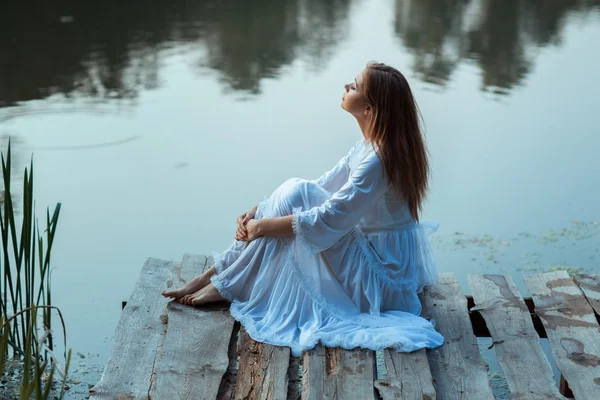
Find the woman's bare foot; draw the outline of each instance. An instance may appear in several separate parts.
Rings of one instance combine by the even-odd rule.
[[[185,304],[196,306],[209,303],[221,301],[226,301],[220,294],[217,290],[212,283],[211,283],[192,295],[186,296]]]
[[[181,304],[185,304],[192,305],[192,299],[198,296],[203,292],[206,287],[205,285],[204,287],[193,293],[189,294],[186,295],[176,300]]]
[[[171,298],[179,299],[185,296],[196,292],[200,290],[209,284],[210,284],[210,277],[216,273],[215,267],[213,266],[202,274],[194,278],[178,289],[162,291],[161,293],[164,297]]]

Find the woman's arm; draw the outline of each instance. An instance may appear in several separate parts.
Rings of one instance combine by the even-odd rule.
[[[290,236],[294,235],[292,226],[291,217],[270,218],[266,218],[250,223],[256,211],[256,207],[251,211],[255,211],[250,218],[246,217],[242,214],[242,220],[238,219],[238,228],[236,232],[236,240],[245,240],[250,241],[259,236]],[[316,181],[319,184],[326,190],[333,193],[339,190],[349,178],[349,170],[348,162],[353,152],[355,152],[360,142],[356,142],[345,156],[341,158],[335,166],[330,170],[321,175]]]
[[[345,235],[350,232],[371,207],[387,192],[387,181],[384,175],[384,168],[376,154],[373,152],[362,159],[345,184],[328,200],[321,205],[304,211],[294,210],[292,217],[292,227],[296,235],[302,238],[302,242],[306,244],[312,253],[316,254],[330,247]]]
[[[248,230],[248,236],[254,235],[259,236],[293,236],[292,221],[292,215],[287,216],[272,218],[262,218],[258,220],[250,220],[246,226]]]
[[[246,225],[247,235],[237,240],[251,241],[260,236],[293,236],[292,221],[292,215],[288,216],[271,218],[262,218],[258,220],[252,219]]]
[[[248,233],[247,240],[251,241],[260,236],[284,236],[301,235],[304,241],[315,254],[330,247],[355,226],[370,207],[385,193],[387,186],[383,171],[383,167],[374,153],[362,161],[343,187],[321,206],[303,211],[294,210],[293,215],[275,218],[267,218],[256,220],[250,220],[246,226]]]

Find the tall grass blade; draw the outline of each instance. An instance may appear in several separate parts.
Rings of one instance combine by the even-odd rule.
[[[33,390],[33,386],[30,380],[31,365],[32,353],[32,347],[31,343],[33,339],[32,336],[33,324],[33,320],[30,318],[28,321],[28,325],[26,337],[23,378],[23,381],[20,386],[20,395],[22,399],[28,399],[31,394]],[[19,314],[21,315],[26,311],[24,310]]]
[[[8,350],[9,328],[0,331],[1,335],[0,340],[0,376],[2,376],[4,372],[4,367]],[[5,318],[3,315],[0,319],[0,324],[4,325]]]
[[[49,398],[50,390],[52,386],[53,378],[56,367],[55,363],[53,362],[52,361],[51,367],[44,392],[42,398],[44,400],[48,399]]]
[[[70,364],[71,359],[72,351],[73,350],[69,349],[67,354],[65,368],[65,372],[61,386],[61,391],[58,399],[62,399],[64,396],[66,382],[68,374],[68,371]]]

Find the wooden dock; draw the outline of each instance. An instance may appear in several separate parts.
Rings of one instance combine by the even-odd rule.
[[[473,296],[465,296],[453,273],[440,273],[440,282],[422,293],[423,316],[435,318],[437,330],[445,336],[445,344],[436,349],[423,349],[409,354],[384,350],[386,374],[378,377],[374,351],[361,349],[347,350],[318,346],[300,358],[291,357],[289,348],[266,345],[253,341],[230,315],[226,303],[195,308],[164,299],[159,292],[168,287],[178,287],[208,267],[210,260],[203,256],[185,255],[181,263],[147,259],[132,294],[122,312],[106,367],[99,383],[91,389],[91,399],[315,399],[494,399],[487,365],[481,357],[476,336],[491,338],[512,399],[600,399],[600,327],[597,316],[600,312],[600,275],[575,275],[571,277],[564,271],[523,275],[532,298],[522,298],[509,275],[468,275],[468,282]],[[552,361],[562,373],[560,387],[555,384],[551,366]],[[541,347],[540,338],[547,338],[553,360],[547,358]]]

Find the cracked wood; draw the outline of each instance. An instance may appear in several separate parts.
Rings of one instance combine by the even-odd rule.
[[[534,301],[536,314],[540,317],[546,331],[552,354],[558,368],[566,380],[574,396],[579,400],[600,398],[600,326],[597,321],[592,307],[588,302],[582,291],[565,271],[556,271],[539,274],[524,275],[523,277]]]
[[[302,399],[318,400],[323,399],[357,399],[366,400],[375,398],[374,381],[376,377],[375,352],[369,350],[357,348],[350,350],[346,350],[339,348],[326,348],[319,344],[314,349],[307,351],[304,355],[304,362]]]
[[[513,282],[510,276],[487,274],[468,275],[468,280],[476,306],[471,308],[471,311],[478,311],[482,316],[491,335],[497,358],[506,379],[512,398],[517,398],[521,400],[566,399],[558,390],[555,384],[551,365],[541,347],[539,337],[534,327],[528,308]]]
[[[384,349],[384,355],[386,370],[386,374],[385,378],[375,381],[375,386],[383,400],[403,399],[436,400],[436,395],[426,353],[426,349],[422,349],[409,353],[397,352],[391,349]]]
[[[482,358],[480,354],[477,339],[474,334],[467,308],[467,301],[457,280],[454,273],[439,273],[439,283],[432,286],[420,294],[421,301],[423,305],[422,316],[427,319],[430,317],[434,319],[436,328],[445,338],[445,342],[441,347],[426,350],[428,357],[431,373],[435,382],[436,396],[438,400],[471,398],[475,399],[494,399],[488,375],[489,367]]]
[[[246,331],[242,328],[241,332],[240,361],[237,377],[237,381],[234,398],[237,400],[265,400],[270,399],[275,400],[287,398],[288,388],[288,370],[290,358],[290,351],[289,347],[274,346],[257,342],[252,339]]]
[[[115,336],[105,369],[99,383],[90,390],[91,400],[122,398],[133,399],[148,399],[156,353],[164,337],[164,326],[161,317],[165,305],[165,301],[160,294],[164,284],[169,277],[169,268],[174,263],[150,258],[143,266],[132,294],[123,310],[115,331]]]
[[[155,394],[150,398],[161,399],[173,398],[182,399],[201,399],[214,400],[217,396],[222,378],[229,365],[228,349],[234,326],[234,320],[229,313],[228,305],[220,304],[209,305],[201,308],[193,307],[172,301],[168,305],[168,320],[167,331],[161,357],[157,358],[156,371],[156,383]],[[208,267],[208,259],[203,256],[194,256],[185,254],[182,262],[180,274],[176,279],[187,282]]]

